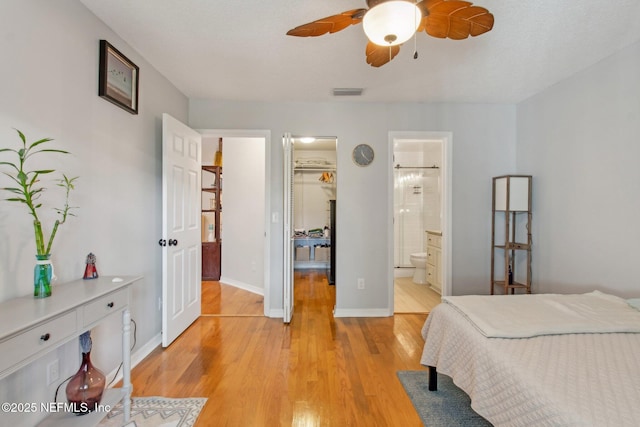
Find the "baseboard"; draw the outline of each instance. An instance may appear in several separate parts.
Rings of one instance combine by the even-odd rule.
[[[282,309],[272,309],[268,311],[267,317],[272,318],[280,318],[280,319],[284,318],[284,310]]]
[[[343,317],[389,317],[393,316],[393,310],[385,309],[334,309],[334,318]]]
[[[235,287],[255,294],[264,296],[264,288],[260,288],[256,286],[232,279],[227,278],[222,276],[219,281],[221,283]]]
[[[131,369],[132,369],[143,360],[162,342],[161,333],[159,333],[150,340],[143,346],[134,352],[131,356]],[[123,378],[122,368],[117,368],[107,375],[107,379],[112,378],[118,373],[111,383],[110,388]]]

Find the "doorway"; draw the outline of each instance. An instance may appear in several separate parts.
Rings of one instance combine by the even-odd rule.
[[[449,278],[450,258],[450,161],[451,137],[450,133],[422,132],[390,132],[391,168],[390,214],[393,219],[390,232],[392,236],[393,247],[389,252],[392,275],[390,279],[393,295],[394,313],[427,313],[440,302],[441,295],[447,295],[450,290]]]
[[[200,130],[203,139],[202,160],[203,165],[210,164],[221,161],[219,198],[217,202],[220,209],[220,242],[221,252],[219,281],[202,281],[202,315],[254,315],[258,312],[267,316],[269,292],[269,280],[270,198],[270,178],[269,133],[264,131],[220,130]],[[203,227],[203,243],[207,238],[206,223]],[[203,211],[209,207],[203,199],[202,204]],[[217,153],[221,147],[221,153]]]
[[[289,196],[292,204],[291,231],[292,249],[289,256],[293,268],[292,283],[294,287],[301,283],[307,283],[310,277],[314,277],[314,283],[322,283],[321,286],[335,286],[335,212],[337,193],[337,137],[308,137],[292,136],[291,141],[292,178]],[[297,296],[305,293],[296,293]],[[331,294],[335,297],[335,292]]]

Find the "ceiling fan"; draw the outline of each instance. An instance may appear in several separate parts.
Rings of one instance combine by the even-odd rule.
[[[494,22],[494,17],[487,9],[462,0],[365,0],[369,8],[354,9],[298,26],[288,31],[286,35],[302,37],[313,37],[340,31],[352,25],[363,23],[364,30],[369,40],[366,49],[366,62],[374,67],[379,67],[391,61],[399,52],[401,44],[408,40],[417,32],[425,31],[428,35],[439,38],[448,38],[458,40],[480,35],[491,30]],[[416,52],[413,58],[418,58]]]

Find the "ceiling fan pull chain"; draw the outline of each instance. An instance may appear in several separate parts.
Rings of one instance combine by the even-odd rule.
[[[418,58],[417,45],[417,31],[415,31],[414,34],[414,59],[416,59]],[[416,1],[416,6],[417,4],[417,0]],[[416,12],[415,12],[416,14],[418,13]]]

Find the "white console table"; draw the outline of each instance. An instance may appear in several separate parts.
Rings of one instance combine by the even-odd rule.
[[[28,296],[0,302],[0,379],[10,375],[48,352],[77,337],[106,319],[119,313],[122,317],[122,337],[123,387],[118,389],[106,389],[100,405],[113,406],[123,399],[125,421],[129,421],[132,389],[130,373],[131,369],[130,354],[130,286],[142,276],[125,276],[120,278],[110,277],[101,277],[89,280],[78,280],[52,287],[52,297],[38,299]],[[107,413],[98,411],[79,416],[72,413],[54,412],[38,425],[42,426],[83,426],[96,425]]]

